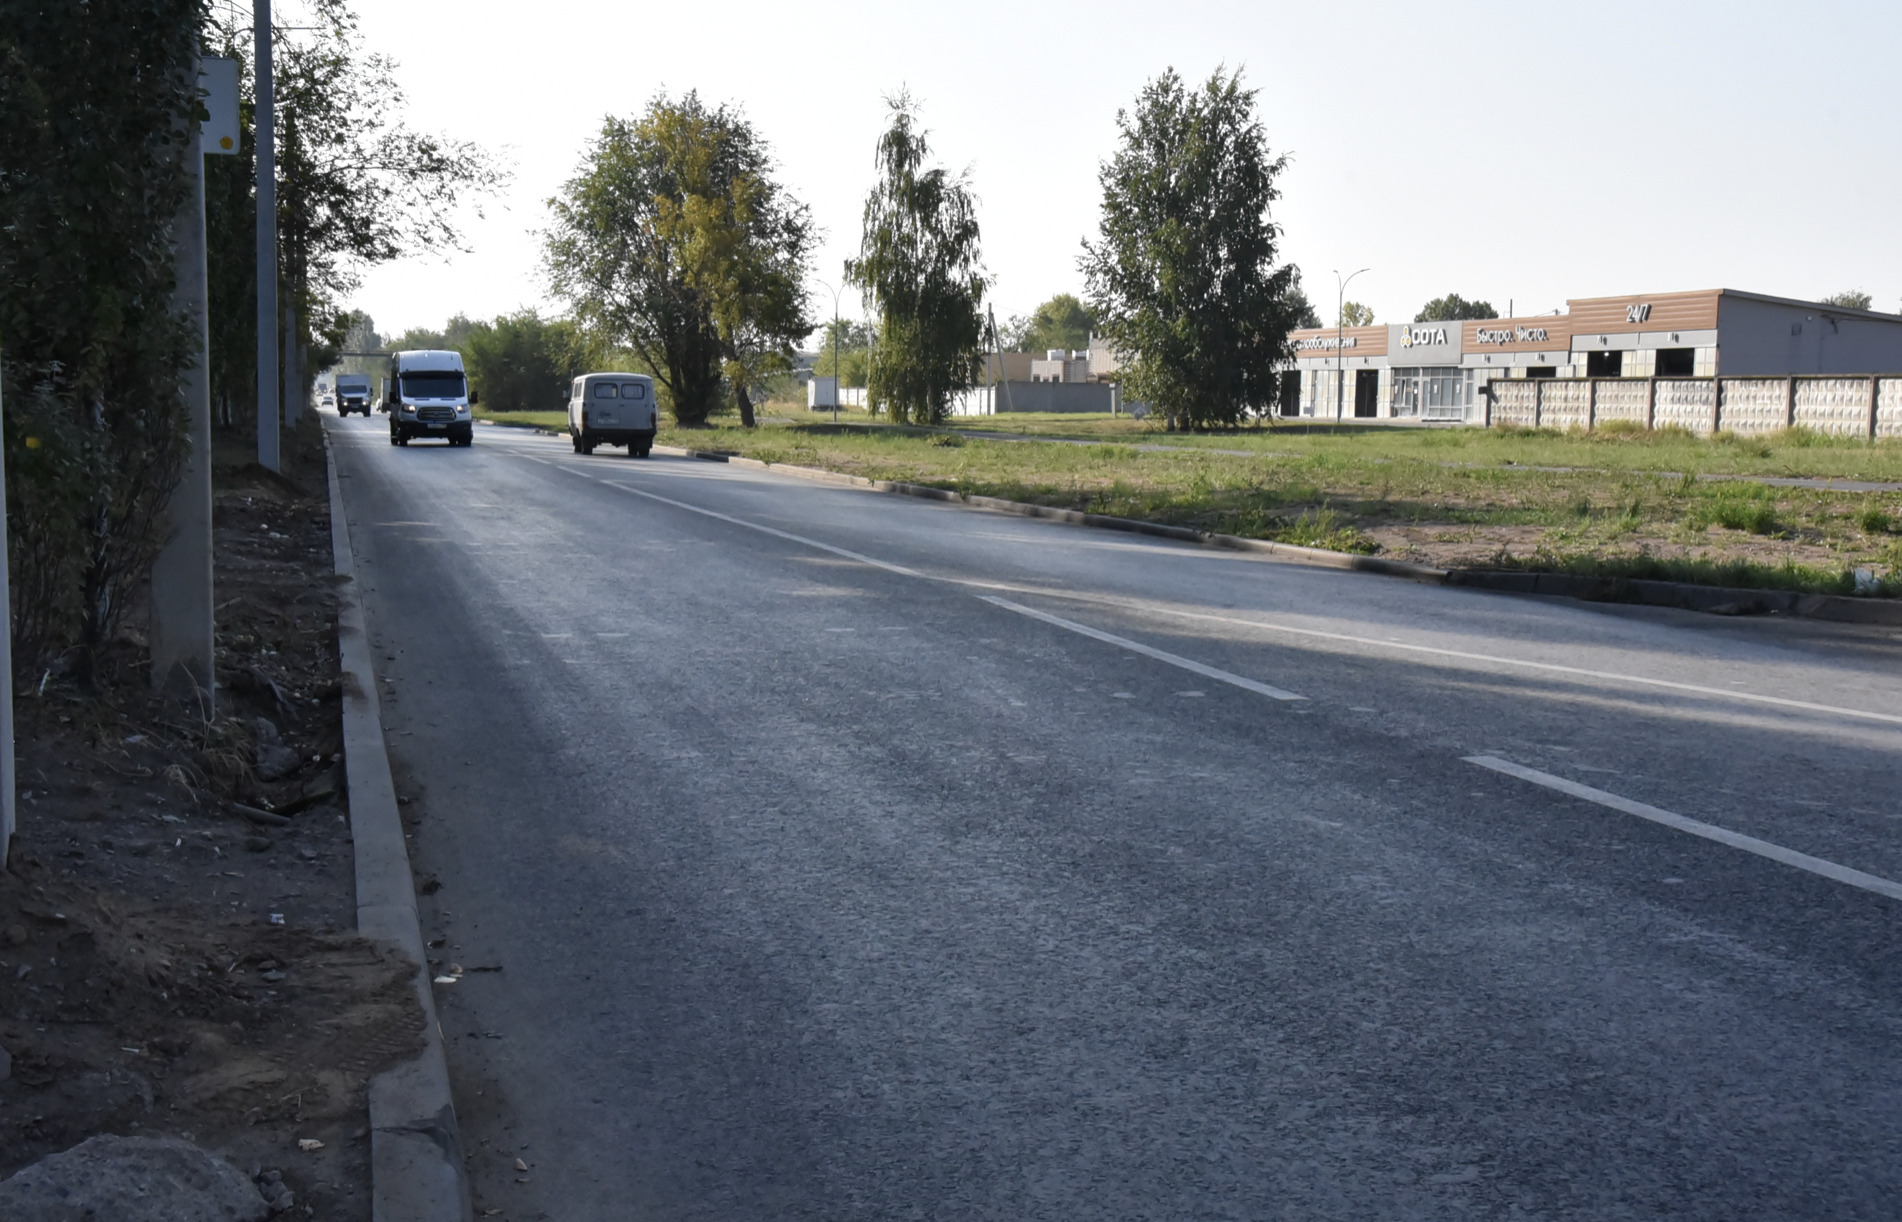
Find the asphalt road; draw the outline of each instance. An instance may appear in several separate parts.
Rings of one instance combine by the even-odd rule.
[[[438,990],[480,1207],[549,1219],[1896,1218],[1902,1196],[1902,1001],[1899,634],[1797,622],[1723,619],[1447,589],[1028,520],[682,459],[579,458],[552,437],[480,428],[473,449],[387,446],[381,420],[328,420],[368,599],[393,758],[414,816],[417,872],[440,881],[423,919],[463,978]]]

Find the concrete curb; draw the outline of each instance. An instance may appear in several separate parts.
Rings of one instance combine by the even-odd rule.
[[[394,944],[414,967],[414,988],[426,1017],[425,1047],[417,1058],[375,1077],[369,1084],[373,1222],[469,1222],[473,1214],[439,1022],[434,1003],[406,844],[382,729],[366,626],[334,453],[325,432],[334,563],[339,595],[338,630],[343,696],[343,734],[357,900],[358,928],[362,936]]]
[[[877,480],[795,465],[769,463],[729,453],[655,445],[656,453],[763,469],[811,480],[933,500],[1100,529],[1108,529],[1234,550],[1271,554],[1293,563],[1394,576],[1422,582],[1509,593],[1563,596],[1585,601],[1638,603],[1730,615],[1781,614],[1843,622],[1902,626],[1902,601],[1701,585],[1692,583],[1499,570],[1443,569],[1385,558],[1350,554],[968,494],[902,482]]]

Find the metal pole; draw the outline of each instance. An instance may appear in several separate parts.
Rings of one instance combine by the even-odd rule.
[[[1346,285],[1369,268],[1363,268],[1349,275],[1345,281],[1341,280],[1340,273],[1336,269],[1337,284],[1337,422],[1343,418],[1344,396],[1344,293]]]
[[[842,397],[843,388],[841,366],[843,338],[839,314],[839,290],[834,290],[835,310],[835,325],[833,335],[835,362],[835,388],[833,410],[833,422],[837,424],[838,418],[839,404]]]
[[[11,631],[8,542],[6,521],[5,464],[0,460],[0,613],[4,613],[5,637],[0,639],[0,870],[5,868],[16,823],[13,690],[11,658]]]
[[[271,8],[270,0],[254,0],[256,197],[256,223],[258,462],[272,472],[280,469],[279,444],[277,264],[275,168],[275,120]]]
[[[188,412],[190,445],[180,478],[165,507],[170,532],[153,562],[150,589],[151,686],[199,695],[203,715],[211,715],[214,690],[213,533],[207,266],[203,148],[197,123],[192,123],[185,155],[191,191],[174,224],[175,276],[174,308],[189,321],[194,352],[192,362],[181,380],[181,394]]]

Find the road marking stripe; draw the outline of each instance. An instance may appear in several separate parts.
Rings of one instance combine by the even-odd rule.
[[[862,554],[805,537],[611,481],[602,481],[606,486],[708,517],[778,537],[904,576],[923,577],[928,576],[912,569],[879,560]]]
[[[997,589],[1167,615],[1187,619],[1448,658],[1649,687],[1902,726],[1902,716],[1665,679],[1571,666],[1301,627],[1275,622],[1189,611],[1161,604],[1068,590],[1028,587],[981,580],[934,576],[842,548],[611,481],[602,481],[608,486],[699,514],[773,535],[895,573],[982,589]]]
[[[1109,633],[1001,598],[989,595],[979,595],[980,600],[1025,616],[1071,631],[1168,664],[1199,675],[1281,701],[1300,701],[1306,697],[1277,688]]]
[[[1183,618],[1452,658],[1653,687],[1901,725],[1902,716],[1657,678],[1570,666],[1293,626],[1287,624],[1182,610],[1165,605],[1072,591],[1026,587],[1008,587],[992,584],[989,588],[1007,588],[1051,597],[1096,603]]]
[[[1479,755],[1462,758],[1467,762],[1510,776],[1778,862],[1844,884],[1902,901],[1902,884],[1771,843],[1524,766],[1496,756]]]

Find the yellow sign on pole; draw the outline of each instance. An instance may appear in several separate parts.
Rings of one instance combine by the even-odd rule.
[[[240,66],[235,58],[207,57],[201,60],[199,87],[203,103],[208,115],[201,128],[201,151],[205,154],[234,154],[238,153],[240,136],[239,117]]]

